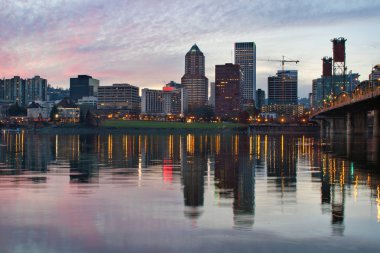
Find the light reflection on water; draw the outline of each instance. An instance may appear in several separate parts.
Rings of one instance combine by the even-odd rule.
[[[252,252],[253,246],[257,251],[300,252],[320,250],[336,252],[371,251],[379,248],[378,235],[380,231],[380,177],[375,165],[359,165],[331,152],[330,146],[323,146],[319,140],[311,136],[271,135],[238,135],[232,134],[204,135],[117,135],[113,134],[95,135],[43,135],[22,133],[18,134],[1,133],[0,141],[0,252],[191,252],[195,250],[202,252]],[[334,142],[338,147],[341,142]]]

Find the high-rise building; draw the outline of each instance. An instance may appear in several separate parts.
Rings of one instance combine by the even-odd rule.
[[[98,91],[98,109],[107,110],[122,110],[127,113],[135,114],[139,114],[140,105],[139,88],[135,86],[128,84],[114,84],[111,86],[99,86]]]
[[[208,97],[208,80],[205,76],[205,59],[204,55],[200,50],[195,43],[187,53],[185,57],[185,73],[181,80],[182,85],[187,89],[188,97],[188,110],[191,112],[195,110],[200,107],[207,105]]]
[[[47,80],[37,76],[28,79],[24,79],[19,76],[15,76],[10,79],[5,79],[0,82],[0,100],[7,103],[17,103],[22,106],[25,106],[34,101],[47,101]]]
[[[27,103],[35,101],[47,101],[47,80],[42,78],[39,76],[34,76],[36,77],[26,79],[25,103],[26,102]]]
[[[215,65],[215,114],[219,117],[226,119],[233,117],[237,117],[241,109],[241,84],[242,76],[239,64],[231,64],[219,65]]]
[[[268,104],[279,104],[298,105],[298,100],[297,93],[298,85],[297,70],[279,70],[276,76],[268,77]]]
[[[160,90],[155,90],[144,88],[143,90],[142,88],[141,105],[141,113],[147,115],[163,115],[163,104],[162,91]]]
[[[86,75],[78,75],[78,77],[76,78],[70,78],[70,97],[75,101],[83,97],[86,97],[93,96],[97,97],[98,95],[99,80],[95,79],[90,76]]]
[[[261,109],[264,104],[265,106],[265,91],[261,89],[257,89],[256,94],[256,107],[257,109]]]
[[[242,73],[244,77],[242,83],[242,91],[243,107],[255,106],[256,96],[256,44],[253,42],[235,42],[235,64],[240,65]]]

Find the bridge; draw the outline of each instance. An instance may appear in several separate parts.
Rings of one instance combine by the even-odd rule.
[[[380,84],[378,81],[374,86],[369,82],[364,82],[356,87],[352,93],[343,92],[336,96],[330,101],[326,102],[323,107],[311,113],[310,120],[317,122],[320,127],[320,136],[331,141],[335,145],[345,145],[348,156],[355,156],[355,153],[352,153],[353,145],[357,145],[368,154],[368,161],[375,164],[380,164]]]
[[[362,135],[368,137],[379,137],[380,133],[380,87],[379,83],[373,85],[369,82],[358,85],[351,93],[343,92],[336,96],[334,96],[332,100],[324,103],[323,107],[311,113],[310,120],[318,123],[320,127],[320,131],[321,137],[332,137],[334,134],[341,133],[349,135]]]

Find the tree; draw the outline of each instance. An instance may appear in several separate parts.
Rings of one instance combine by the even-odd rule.
[[[79,118],[79,123],[84,123],[85,121],[85,116],[82,109],[80,109],[80,111],[79,115],[80,113]]]
[[[248,124],[250,115],[249,112],[245,111],[241,111],[238,116],[239,122],[239,123],[244,124]]]
[[[85,122],[86,126],[91,127],[95,126],[95,122],[94,115],[89,111],[91,110],[88,110],[85,117]]]
[[[16,103],[10,106],[8,110],[9,116],[26,116],[27,114],[27,109],[24,107],[20,107],[18,103],[16,101]]]
[[[194,110],[191,114],[198,118],[202,118],[205,121],[210,121],[215,114],[214,113],[213,107],[207,105],[205,106],[199,107]]]
[[[54,105],[51,110],[50,113],[50,121],[52,121],[56,122],[57,118],[56,115],[58,115],[58,109],[56,105]]]

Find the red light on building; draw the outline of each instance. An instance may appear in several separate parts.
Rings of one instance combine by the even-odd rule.
[[[163,91],[173,91],[174,89],[174,87],[163,87]]]

